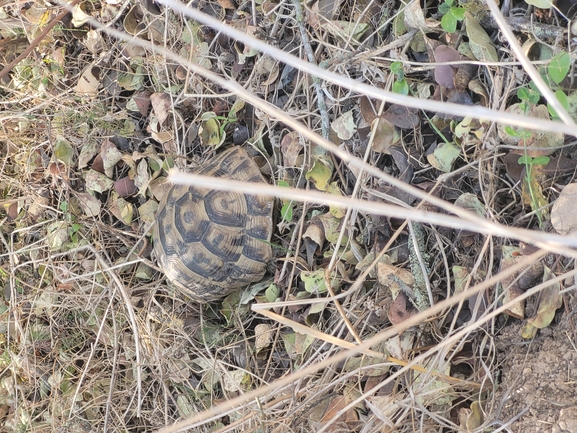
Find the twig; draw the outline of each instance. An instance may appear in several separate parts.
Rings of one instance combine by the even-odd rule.
[[[317,104],[321,118],[321,129],[323,138],[328,139],[329,137],[329,120],[325,98],[321,86],[321,82],[319,77],[313,75],[312,78],[317,98]],[[296,19],[300,32],[303,45],[309,62],[316,65],[316,61],[304,22],[304,15],[299,0],[292,0],[293,5],[296,13]]]
[[[566,36],[567,29],[562,27],[532,21],[523,16],[517,17],[506,17],[505,22],[510,26],[513,31],[530,33],[535,35],[541,39],[555,40]],[[481,24],[485,27],[495,29],[500,29],[499,25],[493,16],[489,15],[481,20]]]
[[[38,45],[44,38],[52,28],[66,16],[69,12],[68,8],[71,8],[77,4],[79,0],[74,0],[69,4],[68,4],[64,11],[57,15],[44,29],[28,47],[17,57],[0,72],[0,81],[21,61],[29,55]]]

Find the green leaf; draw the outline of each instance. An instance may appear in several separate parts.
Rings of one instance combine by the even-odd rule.
[[[399,74],[404,73],[403,70],[403,66],[401,62],[397,61],[391,63],[390,67],[391,73],[392,73],[398,76]]]
[[[266,298],[268,302],[275,302],[278,298],[280,294],[280,289],[274,284],[272,284],[266,289],[265,294]]]
[[[58,138],[54,147],[54,155],[56,159],[62,162],[67,166],[71,166],[72,162],[73,162],[74,152],[72,145],[65,140],[63,137]]]
[[[439,13],[443,14],[444,15],[450,12],[451,6],[448,2],[445,2],[441,4],[438,9]]]
[[[507,134],[511,136],[516,138],[527,139],[531,137],[531,132],[524,129],[521,129],[517,130],[510,126],[505,126],[504,129]]]
[[[204,146],[214,146],[217,148],[223,143],[226,135],[222,129],[219,121],[217,116],[212,112],[205,112],[201,117],[201,125],[199,131],[199,135]]]
[[[551,61],[548,66],[547,70],[548,74],[552,81],[558,84],[566,77],[569,71],[571,63],[571,59],[568,53],[564,52],[562,53],[558,53]]]
[[[526,88],[519,88],[517,91],[517,96],[520,101],[525,101],[529,100],[529,90]]]
[[[233,122],[237,121],[237,116],[238,112],[242,110],[245,106],[245,101],[241,99],[237,99],[232,106],[229,112],[228,117],[228,121]]]
[[[291,222],[293,218],[293,211],[292,206],[290,202],[284,202],[281,211],[281,217],[284,221]]]
[[[535,165],[545,165],[549,163],[550,161],[550,157],[542,155],[543,156],[538,156],[534,158],[533,159],[532,164]]]
[[[392,88],[393,92],[404,95],[408,95],[409,91],[409,87],[407,81],[403,79],[399,81],[394,82]]]
[[[517,131],[510,126],[505,126],[505,128],[504,129],[507,134],[513,137],[517,137]]]
[[[463,20],[465,15],[466,9],[459,7],[452,7],[450,8],[450,12],[454,17],[454,18],[460,21]]]
[[[310,293],[315,294],[323,293],[327,291],[324,275],[325,271],[324,269],[319,269],[315,271],[305,271],[301,272],[300,277],[303,282],[305,286],[305,290]]]
[[[559,89],[555,91],[555,95],[559,101],[566,111],[570,110],[569,109],[569,102],[567,96],[562,90]],[[559,119],[558,115],[552,106],[551,106],[548,102],[547,107],[552,118],[553,119]]]
[[[291,222],[293,218],[293,205],[292,200],[283,200],[283,205],[281,211],[281,217],[284,221]],[[289,187],[290,186],[287,182],[283,180],[279,180],[277,183],[277,186],[285,187]]]
[[[533,161],[533,158],[527,155],[523,155],[518,159],[518,163],[520,164],[527,165],[531,165]]]
[[[444,30],[449,33],[453,33],[456,31],[457,27],[457,19],[451,14],[453,13],[447,13],[442,17],[441,21],[441,25]]]
[[[529,88],[525,87],[526,88],[521,88],[517,90],[517,96],[519,100],[526,104],[529,103],[534,104],[534,105],[538,103],[541,97],[541,94],[535,86],[532,80],[529,84]],[[528,107],[525,108],[528,110]]]

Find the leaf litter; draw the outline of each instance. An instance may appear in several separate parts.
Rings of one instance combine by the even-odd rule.
[[[315,78],[254,49],[248,41],[236,40],[160,4],[106,1],[98,8],[84,2],[39,40],[37,29],[49,24],[56,12],[39,2],[0,5],[2,68],[32,44],[32,52],[2,75],[2,135],[0,279],[5,290],[0,322],[3,363],[0,422],[6,430],[71,429],[152,431],[282,379],[306,366],[318,365],[318,373],[261,397],[257,411],[246,401],[236,412],[202,424],[202,431],[246,431],[257,418],[264,431],[274,428],[333,431],[413,431],[416,419],[423,430],[445,427],[455,431],[491,430],[499,421],[525,432],[544,421],[565,428],[573,422],[577,399],[560,372],[577,370],[570,337],[575,301],[571,254],[549,253],[533,263],[525,263],[534,250],[513,240],[429,224],[419,225],[355,209],[282,200],[273,244],[277,253],[265,280],[212,306],[195,305],[166,285],[151,253],[154,234],[148,234],[170,167],[189,168],[211,158],[219,147],[246,145],[274,185],[324,191],[389,206],[418,207],[432,215],[440,210],[332,155],[270,114],[151,49],[124,42],[90,28],[89,19],[116,26],[142,41],[154,41],[186,59],[236,83],[319,133],[343,150],[400,180],[503,226],[571,236],[576,226],[571,203],[575,154],[573,141],[566,135],[489,122],[470,115],[468,107],[482,106],[549,121],[560,117],[519,66],[480,2],[422,3],[324,1],[303,5],[304,17],[292,15],[292,5],[265,0],[246,7],[230,1],[201,2],[194,6],[227,24],[293,54],[311,49],[319,66],[374,86],[421,98],[461,104],[463,116],[450,116],[380,101],[333,83],[321,83],[324,105],[315,91]],[[517,1],[541,46],[536,68],[567,112],[575,114],[571,46],[538,33],[540,24],[564,30],[568,22],[528,8],[528,4],[547,9],[550,4]],[[516,402],[502,408],[494,403],[515,391],[519,358],[531,352],[536,360],[521,368],[529,395],[543,397],[545,360],[556,366],[545,382],[564,394],[564,410],[533,402],[532,412],[521,416]],[[366,354],[352,356],[339,365],[322,362],[355,339],[358,344],[392,328],[400,332]],[[470,295],[408,329],[403,323],[454,294]],[[520,31],[519,20],[505,17],[527,49],[536,46],[529,31]],[[270,303],[283,322],[256,314],[250,307]],[[471,289],[498,273],[510,273],[478,293]],[[313,42],[307,47],[300,37],[299,25],[304,25]],[[414,31],[406,45],[394,42]],[[30,43],[22,43],[21,32],[30,32]],[[346,293],[338,302],[324,298]],[[525,345],[542,340],[543,349]],[[331,121],[328,129],[321,122],[325,114]],[[488,316],[502,306],[504,314]]]

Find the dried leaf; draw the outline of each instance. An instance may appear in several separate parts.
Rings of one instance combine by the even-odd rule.
[[[340,116],[332,122],[331,127],[337,134],[338,137],[342,140],[347,140],[351,139],[356,131],[356,125],[353,116],[353,110],[351,110],[346,112]]]
[[[332,244],[336,244],[340,233],[341,220],[335,217],[332,213],[328,212],[318,217],[318,221],[323,225],[324,235],[327,241]],[[343,236],[343,242],[347,242],[349,237]]]
[[[469,38],[469,45],[472,52],[476,59],[483,62],[498,62],[498,57],[497,52],[490,38],[486,32],[482,27],[475,19],[469,11],[465,12],[466,31]]]
[[[336,421],[333,420],[339,412],[345,408],[348,404],[347,399],[343,396],[339,396],[334,398],[330,401],[328,406],[323,416],[320,421],[321,424],[324,424],[330,421],[335,423],[339,421],[345,422],[348,421],[358,419],[358,415],[356,413],[353,409],[349,409],[343,414],[338,417]]]
[[[363,95],[360,99],[359,105],[360,109],[361,115],[367,124],[371,124],[377,116],[377,108],[373,102],[368,97]]]
[[[551,222],[556,231],[560,234],[565,236],[575,232],[577,229],[577,183],[572,183],[565,186],[553,206],[551,214]]]
[[[255,326],[255,349],[257,353],[266,348],[269,347],[272,342],[274,334],[274,329],[272,329],[270,325],[266,324],[259,324]]]
[[[334,218],[339,219],[343,218],[346,214],[346,210],[338,206],[332,205],[331,204],[329,212]],[[326,192],[338,196],[342,196],[341,190],[339,188],[337,182],[331,182],[327,187]]]
[[[171,96],[166,93],[155,93],[150,96],[150,102],[152,103],[153,111],[157,118],[160,125],[163,125],[169,114],[171,109]]]
[[[373,151],[380,153],[388,153],[388,149],[394,144],[399,141],[400,137],[392,123],[386,119],[382,118],[376,118],[371,125],[371,130],[375,130],[373,144]]]
[[[321,223],[318,219],[314,219],[308,227],[303,235],[303,239],[305,243],[305,247],[307,252],[307,263],[312,264],[314,260],[314,254],[323,246],[325,239],[324,230]]]
[[[219,5],[224,9],[235,10],[237,9],[237,7],[235,3],[231,0],[217,0]]]
[[[147,201],[142,205],[138,209],[138,213],[141,221],[150,226],[154,221],[156,212],[158,208],[158,203],[152,199]]]
[[[124,224],[129,225],[131,224],[134,216],[134,210],[133,205],[122,198],[119,198],[113,202],[110,207],[110,211],[116,218],[124,223]]]
[[[332,20],[324,29],[333,36],[342,40],[349,41],[353,41],[358,42],[364,34],[369,28],[369,25],[365,23],[361,23],[354,21],[350,21]]]
[[[452,65],[436,65],[434,71],[435,81],[439,84],[447,88],[453,88],[454,86],[453,82],[456,70]],[[459,52],[453,48],[445,45],[440,45],[435,48],[434,54],[436,63],[454,62],[460,60],[461,56]]]
[[[244,371],[239,369],[235,369],[224,374],[221,382],[224,389],[230,392],[241,392],[246,390],[251,381],[250,379],[250,375]]]
[[[55,222],[48,224],[46,230],[46,238],[49,248],[53,251],[59,250],[69,239],[68,223],[64,221],[55,221]]]
[[[120,197],[127,197],[135,194],[138,190],[135,185],[134,181],[127,176],[126,176],[114,182],[114,189]]]
[[[489,100],[489,96],[486,89],[480,80],[476,79],[468,82],[468,88],[473,92],[481,97],[481,101],[478,103],[482,106],[488,106]]]
[[[427,157],[428,162],[435,168],[446,173],[451,172],[454,163],[460,155],[461,148],[453,143],[440,143],[436,148],[433,153],[428,154]]]
[[[143,159],[137,164],[136,174],[134,177],[134,184],[138,189],[139,193],[144,197],[146,196],[146,191],[149,185],[150,181],[150,175],[148,169],[148,165],[147,160]]]
[[[316,188],[321,191],[325,191],[332,175],[332,170],[328,164],[327,164],[319,158],[315,158],[313,166],[310,170],[306,173],[305,178],[310,181],[313,182]]]
[[[86,23],[91,19],[93,19],[93,17],[85,12],[84,6],[83,2],[74,6],[72,13],[72,17],[71,24],[75,27],[80,27]]]
[[[537,262],[503,279],[501,286],[505,292],[503,303],[508,303],[522,294],[529,288],[533,286],[537,278],[543,274],[543,263]],[[501,272],[511,267],[521,261],[524,257],[519,247],[507,246],[502,246],[502,255],[500,267]],[[525,310],[525,301],[520,301],[510,306],[506,313],[516,318],[523,319]]]
[[[86,189],[89,191],[92,191],[101,193],[109,190],[113,186],[113,182],[110,178],[103,174],[97,171],[91,169],[86,173],[85,180]]]
[[[460,408],[458,413],[459,423],[461,428],[460,432],[472,432],[478,429],[482,425],[484,421],[484,417],[483,412],[477,400],[470,404],[470,408]]]
[[[365,401],[368,407],[375,416],[392,428],[394,427],[394,423],[390,420],[395,416],[395,413],[401,409],[401,405],[396,402],[403,399],[404,395],[402,394],[376,396],[378,395],[368,396]]]
[[[385,263],[377,263],[377,280],[382,285],[388,287],[394,298],[399,293],[401,289],[399,285],[393,277],[399,278],[404,283],[409,286],[414,286],[414,276],[409,270],[395,266],[385,262]]]
[[[537,328],[541,329],[549,326],[554,318],[556,310],[562,306],[562,298],[560,294],[560,286],[559,282],[550,282],[552,283],[540,292],[539,307],[536,316],[528,320],[528,323]],[[549,281],[555,278],[555,275],[551,272],[549,268],[545,266],[544,269],[543,282]]]
[[[304,147],[304,146],[297,131],[291,131],[282,138],[281,145],[281,150],[283,157],[283,162],[285,167],[297,167],[301,164],[297,164],[297,160],[299,159],[299,156]]]
[[[98,92],[97,91],[100,86],[100,79],[101,71],[98,66],[89,65],[83,72],[80,77],[75,89],[76,92],[82,95],[89,96],[96,96]]]
[[[525,172],[526,175],[522,177],[522,198],[525,205],[531,206],[532,210],[539,213],[540,219],[542,221],[548,221],[550,218],[549,214],[548,201],[543,192],[543,186],[546,176],[543,172],[544,168],[544,165],[532,165],[530,170]]]
[[[124,30],[130,34],[135,36],[142,32],[146,29],[146,25],[143,21],[144,14],[140,6],[137,4],[133,7],[132,7],[126,15],[123,21]]]
[[[348,358],[345,363],[344,370],[348,372],[352,372],[361,368],[362,368],[362,375],[373,376],[379,376],[383,375],[389,371],[389,365],[383,362],[383,359],[374,357],[366,356],[356,356]],[[366,368],[369,366],[376,366],[373,368]]]
[[[393,302],[390,306],[388,313],[388,317],[390,321],[393,325],[397,325],[408,319],[412,316],[417,314],[418,310],[412,306],[407,296],[404,292],[399,292],[399,293]]]
[[[450,375],[451,365],[450,363],[445,363],[443,372],[439,372],[436,368],[427,368],[428,373],[424,373],[417,371],[413,371],[414,377],[413,388],[415,397],[417,401],[425,406],[433,404],[440,406],[450,405],[455,398],[454,393],[456,391],[443,380],[430,376],[430,372],[431,370],[436,373],[441,373],[446,376]]]
[[[480,201],[476,195],[471,193],[464,193],[458,197],[454,204],[457,206],[467,210],[473,213],[482,218],[486,217],[485,211],[485,207]]]
[[[421,3],[416,1],[410,1],[404,8],[404,24],[409,28],[416,29],[420,29],[427,30],[427,23],[426,25],[424,14],[421,7]]]
[[[404,129],[412,129],[417,128],[420,124],[420,118],[415,112],[416,110],[403,106],[395,104],[392,104],[382,116],[382,118],[386,119],[395,126]]]
[[[20,211],[19,206],[20,201],[17,201],[7,206],[7,214],[10,220],[15,221]]]
[[[100,155],[102,159],[104,174],[110,178],[112,178],[114,172],[114,168],[118,162],[122,159],[122,154],[118,149],[115,144],[108,139],[105,139],[101,146],[101,150]]]
[[[87,167],[90,160],[98,153],[100,148],[96,141],[92,140],[87,140],[89,141],[84,142],[81,148],[79,158],[78,164],[78,168],[81,169]]]
[[[95,197],[88,193],[77,193],[76,197],[78,200],[79,205],[82,210],[87,217],[96,217],[100,214],[101,206],[101,202]]]
[[[526,3],[534,6],[541,9],[550,9],[553,5],[552,1],[550,0],[525,0]]]
[[[136,94],[130,98],[128,102],[126,107],[128,111],[138,112],[143,116],[147,116],[151,103],[150,97],[152,93],[148,90],[145,90]]]
[[[207,112],[202,115],[201,120],[202,120],[200,129],[199,130],[199,135],[202,141],[205,146],[213,146],[216,148],[220,147],[224,141],[226,137],[226,135],[222,129],[220,123],[218,119],[216,119],[216,114],[212,112]]]

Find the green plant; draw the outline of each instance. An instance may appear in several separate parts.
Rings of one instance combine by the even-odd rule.
[[[205,145],[214,146],[217,148],[223,144],[226,137],[226,133],[225,130],[228,125],[237,121],[237,113],[244,108],[245,102],[239,99],[232,106],[227,116],[218,116],[213,112],[206,112],[201,115],[201,126],[199,132],[202,141]]]
[[[402,63],[398,61],[394,61],[396,62],[391,63],[390,69],[392,73],[396,76],[396,80],[393,84],[392,88],[393,92],[398,93],[404,95],[408,95],[409,91],[409,87],[404,75],[404,72]]]
[[[533,158],[525,153],[525,155],[521,156],[518,161],[519,164],[524,164],[526,169],[525,176],[525,180],[531,199],[532,204],[531,205],[536,214],[539,221],[540,228],[542,227],[543,221],[540,201],[536,193],[533,188],[533,184],[535,181],[533,170],[532,170],[534,166],[541,165],[545,165],[550,162],[550,158],[547,156],[538,156]]]
[[[547,67],[547,76],[549,79],[549,83],[552,88],[551,82],[558,86],[566,77],[571,67],[571,58],[567,52],[561,52],[554,56],[549,63]],[[560,89],[556,89],[554,93],[556,97],[566,110],[570,109],[567,97],[564,91]],[[547,106],[552,119],[559,119],[558,115],[548,102]]]
[[[565,79],[570,69],[571,61],[569,54],[562,52],[554,56],[549,63],[546,68],[541,68],[540,73],[542,77],[552,90],[565,109],[568,110],[569,106],[567,96],[564,91],[558,88],[554,89]],[[530,108],[538,103],[542,95],[532,80],[527,87],[518,89],[517,93],[522,111],[527,115],[530,110]],[[559,119],[559,116],[548,102],[547,106],[552,120]]]
[[[456,0],[445,0],[439,7],[439,12],[444,15],[441,20],[441,25],[444,30],[449,33],[452,33],[456,31],[458,22],[463,20],[466,9],[461,7],[454,6]]]
[[[532,80],[527,88],[520,88],[517,92],[517,96],[520,101],[520,107],[523,113],[527,115],[529,112],[531,107],[537,104],[541,98],[541,94],[536,87]]]
[[[292,200],[283,200],[282,203],[283,203],[281,211],[281,217],[283,221],[288,222],[292,222],[293,216],[293,207],[294,205]],[[290,186],[287,181],[282,180],[277,181],[277,186],[286,187],[290,187]]]
[[[524,129],[515,130],[515,129],[509,126],[505,126],[505,132],[509,135],[513,137],[518,138],[521,140],[526,140],[530,139],[533,135],[531,131]]]

